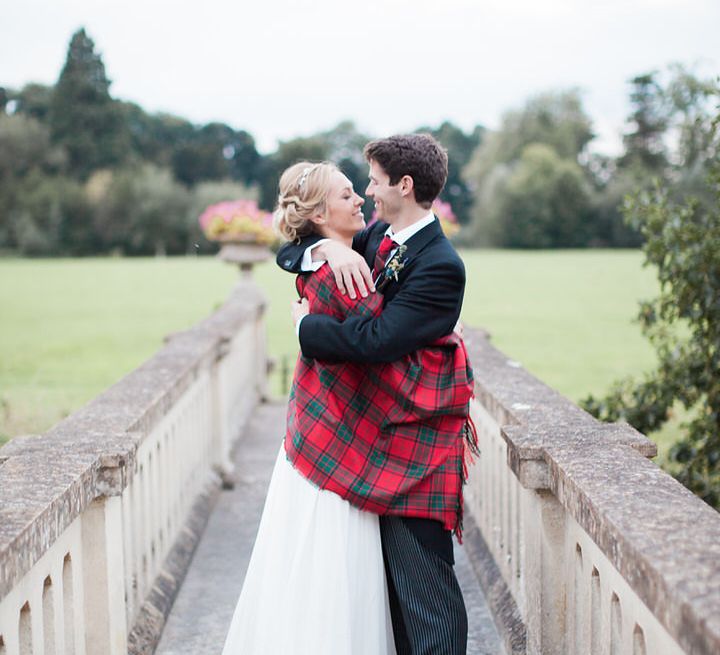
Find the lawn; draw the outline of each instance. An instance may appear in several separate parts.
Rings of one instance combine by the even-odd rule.
[[[152,259],[108,259],[0,260],[0,438],[43,431],[143,362],[161,346],[164,334],[187,328],[217,307],[228,294],[237,276],[233,268],[210,257]],[[463,320],[469,325],[483,326],[491,332],[493,343],[547,383],[575,401],[590,393],[602,393],[613,380],[651,367],[655,357],[633,321],[639,299],[651,297],[658,288],[652,271],[642,268],[640,251],[514,251],[483,250],[462,252],[468,279]],[[294,297],[292,278],[268,262],[256,269],[256,278],[270,299],[267,321],[269,350],[279,367],[271,388],[280,395],[282,364],[291,372],[298,347],[289,317],[289,303]],[[660,435],[664,446],[675,438],[676,424]]]

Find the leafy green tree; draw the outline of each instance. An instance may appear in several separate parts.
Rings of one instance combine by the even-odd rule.
[[[149,164],[143,166],[95,174],[86,184],[86,193],[93,206],[93,230],[102,240],[102,248],[106,251],[115,251],[130,255],[161,255],[187,252],[188,226],[187,222],[189,195],[187,189],[173,178],[171,171]]]
[[[0,115],[0,247],[7,248],[20,247],[17,239],[20,227],[15,221],[21,212],[24,217],[24,225],[28,226],[27,234],[32,234],[33,228],[31,222],[39,219],[21,207],[24,194],[34,190],[25,182],[33,172],[52,173],[62,168],[64,161],[64,151],[51,147],[49,131],[47,127],[35,119],[21,114],[15,114],[11,116]],[[36,249],[47,250],[45,246],[38,245]],[[41,241],[33,237],[34,243]],[[51,239],[48,243],[57,243]]]
[[[170,253],[185,252],[188,232],[186,220],[189,199],[188,193],[173,177],[171,171],[145,164],[139,172],[134,181],[135,202],[132,213],[129,217],[130,235],[129,244],[131,253],[163,255]]]
[[[258,173],[259,156],[252,138],[248,133],[243,131],[237,132],[225,124],[217,123],[210,123],[192,131],[175,146],[172,157],[172,166],[176,178],[188,186],[203,180],[217,180],[229,178],[249,183],[257,179]]]
[[[572,237],[568,233],[568,226],[589,220],[587,206],[590,202],[589,190],[583,179],[583,172],[578,163],[593,135],[591,121],[583,110],[579,92],[572,90],[559,93],[547,93],[531,98],[521,110],[507,112],[498,131],[486,134],[463,171],[463,176],[476,197],[471,212],[471,223],[460,235],[459,241],[472,245],[494,245],[532,247],[558,247],[562,245],[585,245],[578,237],[587,234],[583,224]],[[552,190],[543,189],[527,176],[527,170],[537,170],[546,181],[552,180]],[[571,204],[553,201],[558,190],[567,184],[572,188]],[[582,212],[577,220],[569,220],[564,210],[569,207]],[[556,219],[542,214],[554,206],[559,213]],[[517,180],[528,180],[530,186],[525,191],[518,187]],[[514,229],[520,230],[516,236],[511,233]],[[539,194],[535,202],[532,194]],[[557,219],[557,227],[551,224]]]
[[[626,195],[641,189],[651,189],[655,179],[673,183],[668,189],[675,201],[682,202],[686,195],[694,195],[699,201],[709,205],[715,201],[706,181],[708,158],[712,156],[712,100],[718,89],[713,81],[699,78],[693,72],[678,64],[669,66],[667,77],[655,72],[633,78],[631,101],[634,109],[628,119],[628,131],[624,138],[626,152],[614,162],[608,160],[604,170],[596,169],[597,157],[588,161],[587,170],[595,189],[592,245],[613,246],[637,246],[643,242],[640,233],[624,220],[622,209],[623,200]]]
[[[10,116],[0,115],[0,178],[13,176],[22,177],[34,168],[43,168],[52,161],[49,129],[36,119],[18,114]],[[62,156],[56,153],[57,158]]]
[[[48,176],[36,168],[21,180],[16,202],[10,213],[14,234],[14,241],[19,253],[26,255],[83,255],[96,252],[98,247],[94,234],[87,229],[90,219],[89,208],[84,196],[82,187],[77,181],[58,175]]]
[[[545,144],[530,144],[524,150],[518,162],[504,170],[504,174],[496,183],[496,188],[488,217],[495,244],[503,247],[522,248],[549,248],[582,246],[586,242],[588,226],[586,220],[590,204],[589,189],[581,169],[577,163],[560,157],[553,148]]]
[[[657,298],[641,303],[639,317],[641,328],[655,348],[659,363],[656,369],[639,380],[629,379],[618,382],[604,399],[589,397],[583,403],[587,410],[604,420],[626,420],[642,432],[651,433],[665,424],[674,403],[679,401],[694,418],[686,425],[687,433],[671,450],[670,457],[678,467],[677,478],[710,504],[720,508],[720,146],[716,138],[720,113],[714,121],[713,153],[707,184],[716,201],[710,206],[690,197],[680,204],[671,199],[671,189],[657,181],[652,190],[641,190],[625,204],[625,217],[644,235],[645,264],[656,266],[662,291]]]
[[[686,171],[699,169],[714,153],[714,133],[713,126],[714,106],[718,96],[718,84],[716,80],[700,78],[685,66],[676,63],[669,67],[671,77],[664,91],[670,111],[670,127],[675,130],[677,137],[677,147],[672,159],[675,166]],[[706,178],[703,173],[703,183]]]
[[[478,125],[468,135],[453,123],[445,121],[437,128],[421,128],[415,131],[428,133],[438,140],[446,149],[448,153],[448,178],[444,189],[440,197],[451,204],[460,224],[466,224],[470,218],[470,210],[473,200],[472,192],[462,176],[462,171],[481,142],[485,129]]]
[[[24,86],[21,91],[8,94],[8,99],[16,102],[14,113],[29,116],[43,122],[47,121],[49,117],[53,94],[53,87],[48,86],[35,83],[31,83]]]
[[[277,199],[279,178],[283,171],[292,164],[302,160],[315,161],[323,161],[331,158],[331,146],[327,139],[320,135],[298,138],[285,142],[281,142],[276,152],[268,156],[263,160],[260,181],[260,204],[267,210],[274,209]]]
[[[73,35],[68,50],[67,58],[53,93],[50,109],[50,122],[53,140],[67,149],[71,173],[84,180],[94,169],[118,165],[124,162],[129,154],[129,138],[120,106],[112,100],[109,94],[110,82],[106,76],[104,66],[99,54],[95,53],[93,43],[83,28]]]
[[[498,165],[508,164],[518,159],[526,146],[532,143],[546,144],[554,149],[560,157],[577,160],[593,137],[591,120],[582,107],[582,103],[578,90],[545,93],[531,98],[522,109],[506,112],[503,116],[500,129],[487,134],[482,143],[475,151],[465,170],[465,178],[472,185],[477,186]]]

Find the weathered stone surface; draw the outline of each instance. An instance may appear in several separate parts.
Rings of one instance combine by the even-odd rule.
[[[508,463],[526,489],[550,489],[566,510],[590,536],[666,629],[688,653],[720,653],[720,515],[646,458],[656,455],[655,444],[626,424],[602,424],[500,353],[481,335],[467,329],[466,338],[476,377],[476,398],[497,421],[508,447]]]
[[[475,576],[482,588],[494,620],[494,624],[508,655],[525,655],[527,647],[527,632],[517,605],[500,572],[472,515],[468,512],[465,517],[464,548],[468,560],[471,564]]]
[[[0,449],[0,600],[18,582],[71,522],[99,495],[119,495],[132,475],[138,446],[195,380],[226,352],[227,342],[244,324],[255,321],[263,314],[266,303],[263,295],[252,282],[245,280],[238,284],[225,304],[205,320],[185,331],[172,335],[158,353],[104,392],[43,435],[13,439]]]
[[[185,578],[195,552],[217,500],[220,487],[220,479],[218,477],[209,483],[203,494],[197,499],[183,529],[165,561],[145,601],[140,608],[139,616],[128,637],[128,655],[152,655],[156,649],[169,614]]]

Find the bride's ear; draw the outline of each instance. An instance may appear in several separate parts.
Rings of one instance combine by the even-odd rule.
[[[317,213],[312,216],[308,219],[316,225],[323,225],[327,223],[326,217],[325,217],[324,213]]]

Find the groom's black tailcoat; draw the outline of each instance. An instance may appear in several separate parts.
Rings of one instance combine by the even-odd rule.
[[[320,360],[373,363],[394,361],[450,333],[459,319],[465,286],[465,272],[463,263],[443,233],[439,222],[435,220],[406,241],[407,249],[400,260],[405,264],[398,273],[398,280],[392,279],[383,290],[383,311],[377,318],[351,317],[341,322],[327,315],[311,314],[303,318],[300,328],[300,343],[304,356]],[[387,228],[387,223],[379,221],[358,234],[353,241],[353,248],[363,255],[372,270],[376,250]],[[313,236],[303,240],[301,244],[285,244],[278,253],[277,262],[284,270],[299,273],[304,250],[320,238]]]
[[[302,319],[299,336],[303,356],[320,360],[377,363],[394,361],[450,333],[459,319],[465,287],[465,270],[462,261],[443,233],[437,219],[405,241],[406,249],[398,261],[403,265],[383,289],[383,311],[378,317],[354,316],[341,321],[324,314],[309,314]],[[396,645],[398,655],[425,653],[436,655],[464,653],[467,634],[467,619],[461,592],[452,570],[453,558],[451,534],[436,520],[387,516],[380,519],[380,525]],[[379,221],[357,234],[352,247],[363,256],[372,271],[376,251],[388,227],[387,223]],[[299,273],[305,249],[320,240],[319,236],[310,236],[297,243],[283,244],[277,255],[277,265],[290,272]]]

